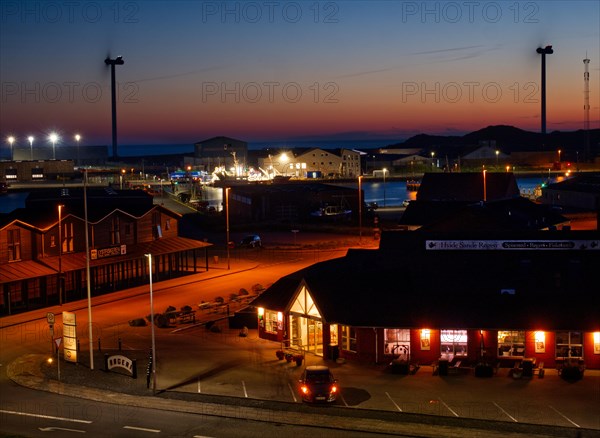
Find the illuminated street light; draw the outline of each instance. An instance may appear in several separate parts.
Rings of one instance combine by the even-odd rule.
[[[487,170],[484,169],[483,172],[483,201],[485,202],[487,201],[487,197],[486,180],[486,174]]]
[[[51,133],[48,138],[51,143],[52,143],[53,149],[53,160],[55,160],[56,159],[55,154],[55,145],[59,138],[57,134],[55,133]]]
[[[33,160],[33,146],[34,137],[32,136],[28,136],[28,140],[30,145],[30,159]]]
[[[153,384],[153,396],[156,390],[156,359],[155,336],[155,332],[154,328],[155,324],[154,316],[153,297],[152,270],[152,253],[148,253],[144,255],[148,258],[149,281],[150,307],[151,323],[152,362],[152,367],[151,371],[153,379],[152,378]]]
[[[81,137],[79,134],[76,134],[74,137],[77,143],[77,166],[79,166],[80,162],[80,157],[79,148]]]
[[[16,139],[12,136],[9,136],[7,140],[10,146],[11,152],[11,161],[14,160],[13,148],[13,144],[15,140]]]
[[[561,151],[562,153],[561,149],[558,149],[558,163],[561,163]]]
[[[500,151],[498,150],[495,151],[496,159],[496,169],[498,169],[498,160]]]

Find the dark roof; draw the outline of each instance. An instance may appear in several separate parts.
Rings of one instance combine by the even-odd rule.
[[[583,174],[577,175],[575,177],[567,179],[563,181],[548,185],[547,188],[541,190],[554,190],[578,192],[591,193],[595,193],[600,194],[600,173],[587,173]]]
[[[414,201],[409,204],[399,222],[403,225],[421,225],[423,230],[438,231],[477,230],[487,230],[491,231],[504,230],[539,230],[566,224],[570,221],[548,205],[538,204],[522,197],[518,197],[505,200],[470,204],[455,202],[432,202]]]
[[[246,143],[245,141],[236,139],[234,138],[223,136],[217,136],[213,137],[196,142],[195,144],[210,143],[208,142],[219,141],[226,143],[231,141],[236,142],[242,143]]]
[[[417,193],[417,200],[428,201],[450,201],[475,202],[484,200],[484,185],[483,172],[475,173],[425,173]],[[512,198],[520,196],[519,188],[513,173],[509,172],[496,173],[490,172],[486,172],[485,189],[485,197],[487,201]]]
[[[492,328],[600,330],[600,296],[597,292],[597,268],[600,264],[599,233],[573,231],[521,233],[461,233],[425,233],[415,232],[382,233],[382,247],[378,250],[351,250],[346,257],[319,263],[280,279],[254,301],[252,305],[286,311],[303,281],[305,282],[325,322],[366,327]],[[596,250],[515,250],[427,251],[426,239],[495,239],[503,237],[507,239],[595,240]],[[514,290],[516,294],[501,294],[502,290]]]

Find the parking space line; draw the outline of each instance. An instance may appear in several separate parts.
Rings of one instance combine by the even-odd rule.
[[[460,416],[446,404],[442,399],[438,398],[439,401],[455,416],[458,417]]]
[[[399,412],[403,412],[402,410],[395,402],[389,394],[390,393],[386,392],[385,393],[392,403],[397,409]]]
[[[495,402],[492,403],[498,408],[498,409],[515,422],[519,422],[505,410],[501,407]]]
[[[297,398],[296,397],[293,389],[290,383],[288,381],[288,386],[289,388],[294,401],[295,402],[297,402]]]
[[[242,384],[245,398],[248,398],[248,395],[245,383],[242,379]]]
[[[199,377],[197,380],[197,392],[200,393],[201,393],[201,381]]]
[[[146,432],[155,433],[159,433],[162,431],[157,429],[152,429],[140,427],[132,426],[123,426],[123,429],[133,430]]]
[[[340,397],[342,401],[346,407],[349,407],[348,403],[346,401],[341,393],[340,392]]]
[[[563,414],[553,407],[554,406],[549,405],[549,407],[566,420],[575,426],[575,427],[580,428],[581,426],[571,420]]]

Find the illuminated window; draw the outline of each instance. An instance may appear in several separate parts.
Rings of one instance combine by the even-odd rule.
[[[459,356],[467,356],[467,330],[441,330],[441,354],[453,354]]]
[[[524,356],[525,348],[525,331],[498,331],[498,356]]]
[[[384,354],[389,354],[408,359],[410,351],[410,329],[384,329]]]
[[[111,223],[110,233],[111,239],[111,244],[120,244],[120,224],[119,217],[113,217]]]
[[[583,337],[582,332],[577,332],[561,331],[556,333],[556,356],[559,358],[583,358]]]
[[[330,327],[330,344],[333,345],[337,345],[338,343],[338,325],[336,324],[332,324]]]
[[[272,333],[277,333],[278,323],[278,314],[276,311],[266,310],[265,308],[264,314],[265,328],[265,332]]]
[[[342,326],[342,347],[344,350],[356,352],[357,351],[356,332],[355,327],[346,326]]]

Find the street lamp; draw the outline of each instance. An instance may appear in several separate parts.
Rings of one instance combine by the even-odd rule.
[[[81,136],[78,134],[77,133],[74,137],[77,143],[77,166],[79,166],[80,162],[79,143],[80,145]]]
[[[498,169],[498,160],[500,151],[498,150],[495,151],[496,159],[496,169]]]
[[[156,390],[156,351],[155,344],[154,315],[153,298],[152,265],[152,253],[148,253],[144,255],[148,258],[149,281],[150,304],[151,326],[151,339],[152,347],[151,345],[152,357],[152,367],[151,371],[153,378],[153,396]]]
[[[386,178],[387,168],[383,168],[383,206],[386,207]]]
[[[56,158],[55,155],[55,145],[58,140],[58,135],[55,133],[51,133],[48,138],[51,143],[52,143],[53,149],[53,160],[57,159]]]
[[[431,163],[433,168],[434,166],[434,160],[435,152],[432,151],[431,154],[431,158],[432,162]]]
[[[13,145],[15,138],[13,136],[9,136],[7,140],[10,145],[11,153],[11,161],[14,160]]]
[[[487,198],[486,180],[486,174],[487,170],[484,169],[483,172],[483,201],[486,202]]]
[[[64,207],[61,203],[58,206],[58,239],[59,253],[58,276],[58,283],[59,301],[60,306],[63,304],[62,281],[62,222],[62,208]]]
[[[33,146],[34,137],[32,136],[28,136],[28,140],[30,145],[30,159],[33,160]]]
[[[230,238],[229,215],[229,194],[230,188],[228,187],[226,188],[225,189],[225,197],[226,219],[226,236],[227,266],[228,271],[230,268]]]
[[[358,199],[359,221],[359,243],[361,242],[362,236],[362,190],[361,186],[362,182],[362,175],[358,175]]]
[[[561,163],[561,149],[558,149],[558,163]]]

